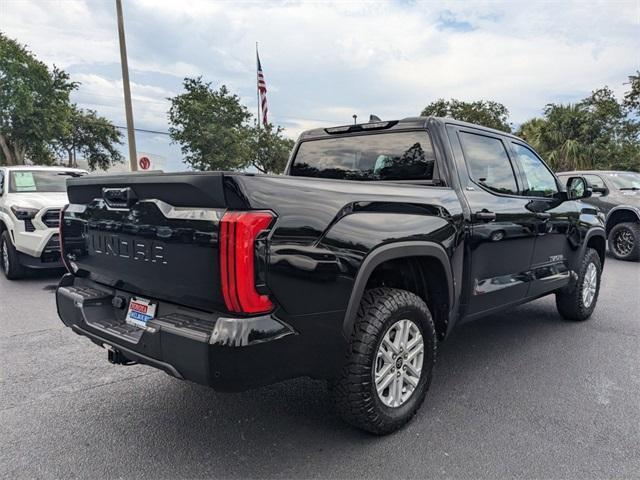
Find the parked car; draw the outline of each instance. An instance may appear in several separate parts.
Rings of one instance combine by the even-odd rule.
[[[58,167],[12,166],[0,168],[0,267],[5,276],[10,279],[17,279],[23,277],[27,269],[63,268],[60,256],[58,229],[60,209],[68,203],[65,179],[86,174],[84,170]]]
[[[584,201],[596,206],[606,213],[606,231],[609,249],[614,257],[621,260],[636,261],[640,260],[640,173],[623,171],[581,171],[577,172],[564,172],[558,173],[559,177],[564,179],[577,175],[585,177],[590,184],[594,195]]]
[[[56,293],[58,313],[65,325],[107,349],[110,362],[118,364],[146,363],[174,376],[225,390],[241,390],[299,376],[327,379],[339,412],[349,423],[379,435],[402,427],[419,410],[431,382],[438,344],[460,323],[554,293],[559,315],[574,322],[589,319],[596,305],[605,257],[604,217],[580,199],[590,194],[584,178],[570,177],[568,191],[527,143],[503,132],[447,119],[411,118],[307,131],[299,139],[283,176],[228,172],[120,175],[68,179],[69,206],[64,210],[60,231],[64,260],[70,273],[62,278]]]

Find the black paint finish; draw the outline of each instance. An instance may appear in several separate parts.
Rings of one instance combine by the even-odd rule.
[[[500,132],[449,120],[417,118],[394,122],[389,130],[424,130],[430,135],[436,159],[434,180],[426,182],[351,181],[284,176],[220,173],[129,175],[75,179],[68,181],[71,205],[65,214],[62,231],[65,256],[77,271],[65,280],[67,289],[80,284],[159,301],[158,317],[183,309],[192,309],[181,330],[159,323],[159,333],[145,332],[143,339],[163,334],[151,360],[171,364],[183,377],[224,389],[239,389],[299,375],[330,378],[340,369],[359,297],[379,267],[406,257],[415,264],[428,258],[429,273],[439,271],[440,304],[432,306],[445,326],[444,336],[458,321],[481,316],[571,285],[572,271],[589,240],[604,235],[602,219],[592,207],[567,199],[563,191],[551,199],[495,194],[474,183],[469,177],[458,137],[459,129],[500,138],[507,143],[515,138]],[[257,250],[258,263],[264,266],[257,281],[260,293],[271,295],[275,310],[259,321],[226,312],[220,286],[218,239],[219,220],[226,210],[271,210],[277,218]],[[58,306],[64,321],[80,332],[104,338],[106,334],[93,328],[67,305],[58,292]],[[112,193],[111,202],[126,201],[128,208],[111,208],[102,199],[103,188]],[[299,141],[320,140],[330,135],[323,130],[305,132]],[[204,345],[188,333],[194,329],[214,340]],[[145,353],[142,344],[127,345],[130,357]],[[247,344],[243,338],[260,338],[259,344]],[[106,337],[117,349],[117,334]],[[419,292],[430,302],[434,292]]]

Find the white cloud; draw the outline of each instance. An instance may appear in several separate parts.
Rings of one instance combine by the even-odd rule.
[[[416,115],[429,102],[437,98],[491,99],[506,103],[516,124],[539,112],[547,102],[577,100],[605,83],[621,94],[626,76],[637,70],[640,50],[639,3],[634,0],[549,3],[541,1],[515,2],[476,1],[408,2],[393,1],[367,2],[239,2],[131,0],[124,4],[136,123],[143,128],[166,129],[166,98],[180,91],[182,77],[200,75],[217,85],[224,82],[247,102],[251,111],[255,111],[255,40],[260,41],[260,53],[269,88],[270,118],[287,126],[289,135],[297,135],[301,129],[349,123],[354,112],[365,120],[371,112],[389,119]],[[0,30],[26,44],[44,61],[62,66],[84,83],[76,98],[120,123],[124,120],[114,4],[78,0],[54,3],[4,0],[0,4]]]

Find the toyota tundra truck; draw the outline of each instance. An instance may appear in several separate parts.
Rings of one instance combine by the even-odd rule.
[[[23,277],[29,269],[49,269],[62,268],[58,237],[58,226],[60,210],[68,201],[66,191],[66,178],[84,175],[86,171],[72,168],[33,166],[16,166],[4,167],[0,166],[0,269],[8,279],[15,280]]]
[[[338,412],[353,425],[376,434],[389,434],[402,426],[420,409],[432,379],[438,346],[462,322],[485,316],[548,295],[555,295],[558,314],[568,321],[587,321],[596,307],[605,257],[604,217],[596,208],[581,201],[592,193],[585,178],[571,176],[563,186],[535,151],[520,138],[495,130],[444,118],[409,118],[306,131],[300,136],[283,175],[224,172],[151,173],[67,179],[69,205],[63,209],[60,233],[63,260],[69,272],[61,279],[56,296],[58,313],[65,325],[108,351],[108,359],[114,364],[148,364],[174,376],[225,391],[238,391],[299,376],[326,379]]]

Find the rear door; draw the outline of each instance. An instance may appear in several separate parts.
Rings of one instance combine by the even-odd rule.
[[[526,208],[527,200],[520,195],[520,187],[517,172],[509,155],[506,137],[480,130],[469,129],[450,125],[448,131],[456,157],[461,184],[471,212],[471,229],[468,250],[470,282],[467,314],[473,316],[524,299],[528,288],[528,274],[535,241],[534,214]]]

